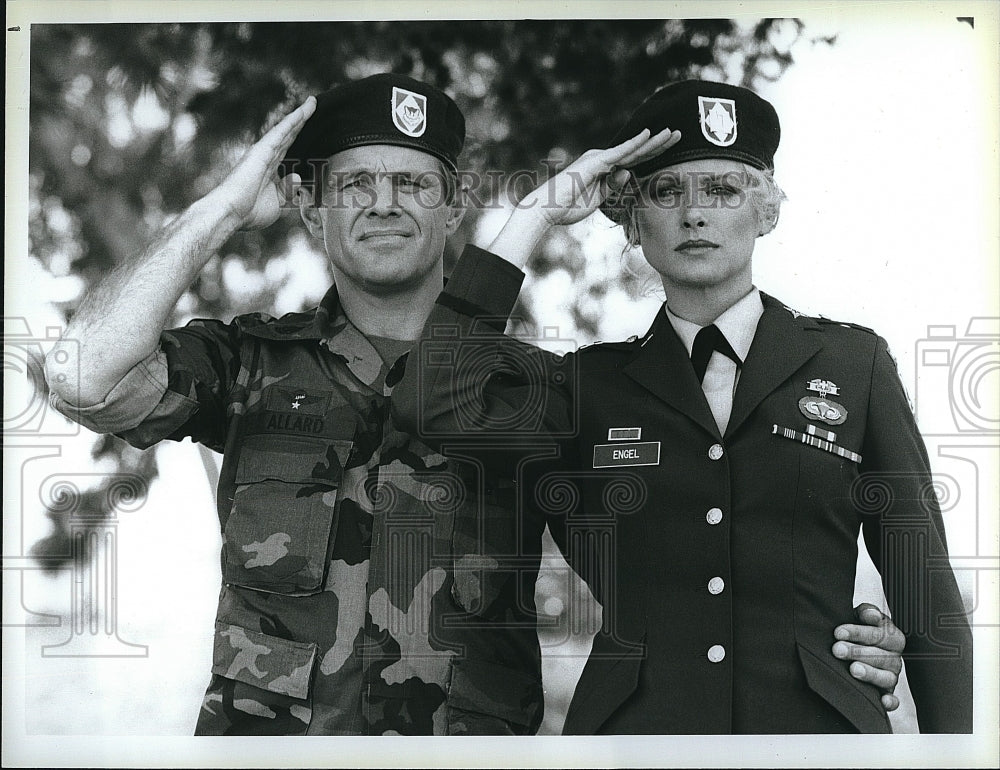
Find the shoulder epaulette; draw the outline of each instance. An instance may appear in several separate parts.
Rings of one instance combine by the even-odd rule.
[[[637,335],[633,335],[624,340],[609,342],[604,342],[599,339],[587,344],[579,346],[578,350],[583,350],[589,348],[600,347],[606,349],[620,348],[629,346],[641,339]]]
[[[826,325],[834,325],[854,329],[865,332],[869,334],[876,335],[877,333],[871,328],[858,324],[830,319],[823,316],[819,316],[813,319],[818,323]]]

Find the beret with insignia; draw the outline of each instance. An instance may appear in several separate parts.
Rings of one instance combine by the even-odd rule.
[[[281,164],[281,174],[298,173],[305,182],[311,181],[316,167],[333,154],[357,146],[384,144],[414,148],[437,157],[454,171],[465,140],[465,119],[455,102],[438,88],[399,74],[385,73],[342,84],[318,95],[316,109],[286,152]]]
[[[721,158],[737,160],[760,169],[774,169],[773,159],[780,140],[780,125],[776,111],[770,103],[749,89],[712,81],[688,80],[667,85],[645,100],[631,115],[609,145],[614,146],[636,135],[645,127],[655,134],[667,127],[681,132],[681,140],[661,154],[630,169],[636,177],[642,177],[663,168],[691,160]]]

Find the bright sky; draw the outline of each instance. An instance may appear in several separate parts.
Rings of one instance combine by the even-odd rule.
[[[776,106],[784,127],[776,174],[790,197],[777,230],[760,242],[755,259],[758,286],[802,311],[873,326],[890,341],[925,431],[952,434],[950,439],[928,439],[936,469],[962,502],[948,517],[952,550],[974,568],[985,565],[978,584],[986,628],[977,631],[977,671],[990,687],[979,694],[981,741],[946,745],[919,739],[895,741],[889,753],[871,749],[880,744],[735,742],[728,763],[823,762],[823,748],[837,749],[837,764],[932,765],[996,762],[996,577],[998,489],[995,452],[1000,370],[996,320],[975,355],[978,378],[964,382],[973,400],[962,414],[993,423],[987,434],[957,432],[947,407],[948,367],[929,370],[917,380],[918,347],[930,324],[955,327],[956,338],[936,346],[944,350],[972,350],[965,333],[972,318],[998,317],[997,28],[981,15],[975,29],[953,19],[972,3],[853,5],[851,12],[825,3],[804,6],[808,34],[837,32],[836,45],[797,48],[794,67],[764,93]],[[156,484],[145,507],[120,525],[121,637],[151,646],[148,660],[41,659],[37,655],[38,631],[23,642],[13,633],[5,638],[4,736],[24,736],[26,707],[28,730],[46,733],[68,723],[83,731],[97,722],[101,733],[187,733],[195,716],[191,701],[165,708],[163,691],[182,685],[198,696],[207,681],[214,584],[218,581],[217,524],[194,450],[175,447],[162,454],[163,474],[186,483]],[[197,764],[202,757],[186,742],[166,742],[163,755],[151,754],[147,739],[75,739],[69,743],[27,738],[28,756],[59,764]],[[27,493],[52,473],[86,466],[87,439],[55,438],[61,453],[53,468],[43,461],[26,476],[5,461],[5,561],[20,538],[18,512],[25,513],[27,543],[43,529],[37,500]],[[39,304],[51,287],[26,267],[24,223],[11,221],[7,231],[5,315],[24,315],[36,336],[57,320],[50,307]],[[577,741],[571,749],[586,748],[585,762],[603,766],[630,762],[663,764],[665,755],[658,744]],[[610,308],[606,340],[645,330],[658,302]],[[30,606],[65,616],[69,594],[68,579],[49,589],[33,573],[23,573]],[[525,764],[565,764],[568,744],[535,739]],[[8,201],[23,198],[24,160],[8,151]],[[694,739],[674,739],[669,757],[709,757],[713,745]],[[4,613],[21,606],[20,582],[4,574]],[[478,761],[517,762],[518,754],[485,752]],[[304,761],[301,745],[285,745],[285,762]],[[608,6],[579,4],[574,13],[608,14]],[[561,309],[553,304],[541,323],[561,323]],[[665,14],[671,4],[645,5],[646,16]],[[326,759],[380,755],[335,750]],[[267,755],[242,759],[244,766],[277,761]],[[8,59],[8,77],[18,84],[17,57]],[[65,637],[65,630],[44,632],[46,644]],[[29,660],[30,688],[23,678],[24,660]],[[177,501],[179,488],[188,490],[191,500]],[[120,693],[94,701],[95,691]],[[698,3],[702,13],[719,6]]]
[[[777,173],[789,197],[777,231],[761,241],[756,263],[760,284],[800,309],[873,326],[890,340],[905,372],[912,372],[911,342],[925,333],[927,324],[956,324],[964,328],[972,314],[997,314],[998,273],[995,244],[997,204],[997,156],[996,137],[997,102],[989,99],[978,41],[984,33],[947,15],[915,11],[906,14],[882,14],[863,24],[808,23],[807,29],[830,29],[838,34],[836,45],[801,46],[795,52],[796,64],[768,92],[783,120],[783,140],[776,159]],[[995,90],[996,68],[990,76]]]

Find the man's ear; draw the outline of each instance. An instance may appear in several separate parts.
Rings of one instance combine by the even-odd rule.
[[[465,207],[456,201],[449,205],[449,213],[445,223],[446,233],[449,236],[455,233],[463,220],[466,212]]]
[[[301,218],[310,234],[315,238],[322,240],[323,236],[322,222],[321,218],[320,209],[314,205],[314,198],[312,188],[306,185],[301,185],[296,188],[295,194],[299,209]]]

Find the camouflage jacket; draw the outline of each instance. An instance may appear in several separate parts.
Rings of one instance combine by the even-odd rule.
[[[344,316],[333,287],[317,309],[273,319],[258,313],[237,317],[231,324],[202,319],[163,333],[158,357],[167,382],[158,404],[137,425],[114,432],[142,449],[160,440],[190,437],[224,454],[216,502],[222,530],[222,586],[216,622],[212,675],[196,727],[197,734],[389,734],[534,733],[542,717],[540,657],[534,625],[533,574],[499,572],[484,541],[511,515],[512,486],[483,476],[477,465],[447,458],[395,426],[390,411],[391,393],[405,366],[406,356],[387,366],[367,338]]]

